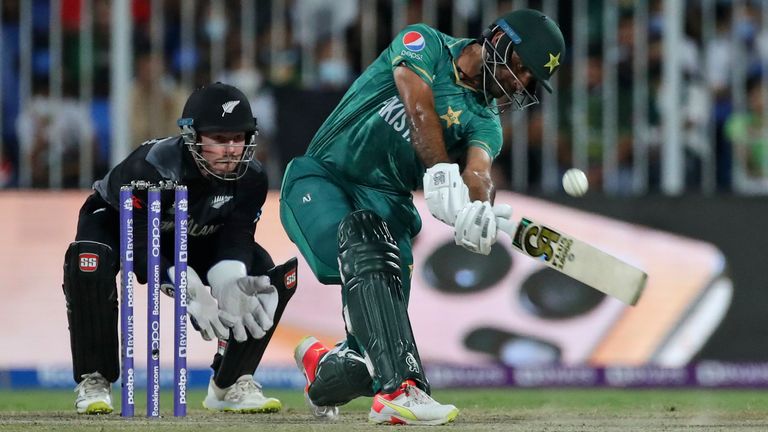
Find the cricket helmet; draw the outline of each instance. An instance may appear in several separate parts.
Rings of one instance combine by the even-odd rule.
[[[484,49],[484,69],[491,73],[495,73],[495,68],[503,65],[509,68],[507,64],[513,52],[517,53],[523,64],[531,72],[534,77],[548,92],[552,93],[552,87],[549,81],[551,77],[558,69],[565,53],[565,45],[563,35],[555,22],[539,11],[530,9],[522,9],[505,14],[499,18],[485,30],[479,40]],[[535,86],[529,86],[531,90],[527,89],[518,94],[508,95],[521,109],[539,102],[535,95]],[[494,35],[498,32],[503,33],[496,41],[492,42]]]
[[[237,180],[243,176],[254,157],[256,145],[255,138],[258,134],[257,121],[253,116],[250,104],[244,93],[235,87],[221,82],[217,82],[196,89],[189,97],[183,109],[182,116],[177,123],[181,130],[181,134],[196,162],[201,169],[217,178],[224,180]],[[230,173],[223,173],[215,171],[201,154],[200,134],[215,132],[244,132],[246,137],[245,142],[245,147],[238,163],[238,168]]]

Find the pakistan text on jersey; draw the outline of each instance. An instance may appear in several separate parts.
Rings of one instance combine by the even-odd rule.
[[[192,237],[198,237],[211,235],[219,230],[222,224],[210,225],[200,225],[195,222],[193,218],[189,217],[189,228],[188,235]],[[166,232],[173,231],[174,227],[174,221],[163,221],[161,227],[161,231]]]
[[[408,142],[410,142],[410,129],[408,126],[408,118],[403,104],[399,100],[397,96],[394,96],[382,103],[382,107],[377,114],[386,122]]]

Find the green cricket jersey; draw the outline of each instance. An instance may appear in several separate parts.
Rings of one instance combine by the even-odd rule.
[[[503,140],[499,118],[489,110],[481,93],[461,83],[455,63],[461,52],[473,40],[453,38],[424,24],[407,26],[352,85],[336,108],[320,128],[308,148],[307,155],[330,166],[354,183],[396,193],[407,193],[419,187],[425,170],[410,142],[411,138],[405,109],[399,98],[392,70],[402,64],[414,71],[432,88],[448,154],[453,158],[465,153],[468,147],[475,146],[483,149],[494,159],[500,151]]]

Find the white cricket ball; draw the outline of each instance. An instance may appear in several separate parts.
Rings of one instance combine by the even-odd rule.
[[[567,194],[571,196],[578,197],[582,196],[588,191],[588,181],[584,172],[576,168],[568,169],[563,176],[562,181],[563,187]]]

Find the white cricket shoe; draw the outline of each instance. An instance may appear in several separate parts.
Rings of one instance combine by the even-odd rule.
[[[73,389],[77,394],[77,398],[75,402],[75,406],[78,414],[86,414],[90,415],[97,414],[109,414],[114,410],[111,401],[111,384],[98,372],[80,375],[84,379]]]
[[[212,377],[209,383],[207,395],[203,402],[203,406],[209,410],[245,413],[267,413],[279,411],[282,407],[281,402],[277,399],[269,397],[265,397],[259,384],[253,380],[253,375],[242,375],[233,385],[225,389],[221,389],[217,386]]]
[[[425,392],[417,387],[413,381],[405,380],[397,391],[390,394],[377,393],[374,397],[372,407],[369,414],[369,421],[379,424],[428,425],[441,425],[454,421],[460,411],[453,405],[438,403]]]
[[[339,416],[339,409],[335,406],[318,406],[313,403],[308,395],[309,387],[315,380],[317,368],[321,360],[329,353],[329,349],[313,336],[307,336],[299,343],[294,352],[294,359],[299,369],[304,375],[307,381],[304,391],[305,400],[313,416],[319,419],[328,420],[337,420]]]

